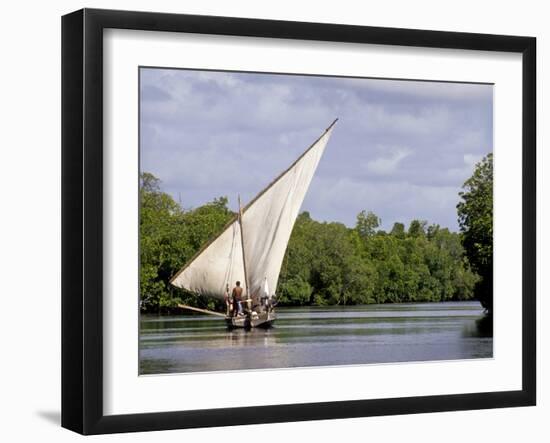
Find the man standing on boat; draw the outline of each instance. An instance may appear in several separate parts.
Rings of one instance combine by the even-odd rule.
[[[240,285],[240,281],[237,281],[235,286],[232,291],[232,297],[234,309],[234,316],[236,316],[242,314],[242,288]]]
[[[228,316],[228,317],[233,315],[232,310],[233,312],[233,302],[231,298],[230,299],[229,288],[229,284],[227,284],[226,287],[224,294],[224,300],[226,307],[226,316]]]

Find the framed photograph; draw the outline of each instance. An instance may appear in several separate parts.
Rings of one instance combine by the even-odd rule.
[[[523,406],[536,404],[536,287],[535,38],[236,18],[84,9],[62,18],[62,426],[83,434],[93,434]]]

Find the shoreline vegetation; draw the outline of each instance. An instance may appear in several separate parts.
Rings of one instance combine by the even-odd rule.
[[[371,211],[362,210],[357,216],[355,227],[350,228],[341,223],[315,221],[306,210],[298,215],[282,265],[277,294],[279,306],[323,306],[392,303],[456,301],[478,299],[488,312],[492,312],[492,155],[488,154],[475,167],[472,177],[465,182],[457,206],[460,233],[452,232],[447,228],[421,220],[413,220],[407,225],[396,221],[389,233],[379,229],[382,220]],[[197,208],[186,210],[169,195],[161,190],[161,181],[149,173],[143,172],[140,176],[140,307],[144,313],[169,313],[178,309],[177,304],[182,303],[201,308],[222,310],[221,301],[206,299],[170,285],[169,280],[211,237],[217,234],[234,214],[227,206],[228,197],[220,197]]]

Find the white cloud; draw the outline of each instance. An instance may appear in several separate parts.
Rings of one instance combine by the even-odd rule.
[[[357,214],[362,210],[370,210],[377,214],[382,220],[381,229],[390,230],[394,222],[401,222],[407,224],[414,219],[420,219],[453,229],[457,229],[456,214],[456,205],[459,188],[454,186],[418,186],[406,181],[397,180],[380,183],[374,180],[367,180],[357,181],[345,177],[338,179],[325,179],[315,177],[303,205],[303,210],[308,210],[314,219],[329,221],[338,220],[349,226],[354,226]]]
[[[464,154],[463,158],[464,160],[465,165],[473,171],[474,166],[481,160],[483,156],[478,154]]]
[[[397,169],[401,161],[410,155],[411,151],[406,148],[399,148],[394,150],[389,156],[380,157],[368,162],[366,166],[367,170],[372,173],[379,175],[387,175],[395,172]]]
[[[488,100],[492,99],[493,86],[486,84],[457,83],[447,82],[425,81],[406,80],[401,81],[378,79],[343,79],[346,83],[355,88],[359,88],[367,90],[374,90],[394,95],[401,95],[411,97],[417,97],[424,100],[428,99],[433,100],[450,100],[457,101]]]
[[[448,133],[450,128],[454,122],[451,114],[448,108],[440,105],[427,105],[414,107],[409,110],[381,104],[372,104],[359,102],[355,104],[355,115],[361,116],[365,128],[374,133],[379,132],[407,135],[432,135]]]

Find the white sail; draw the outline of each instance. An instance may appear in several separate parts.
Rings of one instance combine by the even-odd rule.
[[[246,291],[242,250],[241,230],[238,220],[234,220],[223,232],[204,248],[171,280],[171,284],[198,294],[222,299],[227,285],[232,289],[236,281],[240,281],[243,288]]]
[[[284,255],[293,227],[306,193],[332,131],[335,121],[317,141],[300,156],[294,163],[259,194],[242,210],[240,224],[237,216],[232,222],[217,238],[199,252],[171,281],[172,285],[203,295],[222,298],[227,284],[232,288],[236,281],[240,281],[247,295],[261,295],[262,287],[275,292]]]
[[[266,277],[264,280],[264,281],[261,294],[259,295],[262,297],[271,297],[272,294],[270,293],[268,284],[267,279]]]
[[[332,131],[332,126],[297,161],[244,209],[242,217],[242,229],[246,264],[251,295],[257,294],[266,278],[269,289],[276,292],[279,275],[284,256],[293,227],[308,188]]]

